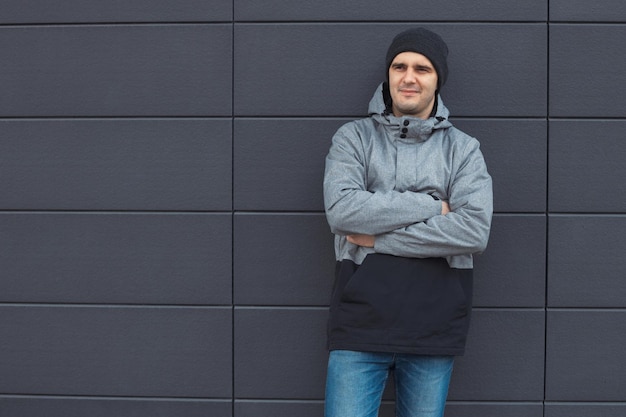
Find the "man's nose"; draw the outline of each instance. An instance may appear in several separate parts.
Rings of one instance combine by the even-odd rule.
[[[416,79],[416,74],[414,70],[410,69],[409,69],[405,72],[404,81],[406,83],[414,83]]]

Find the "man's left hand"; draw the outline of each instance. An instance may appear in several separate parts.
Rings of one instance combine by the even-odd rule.
[[[348,242],[359,246],[373,248],[375,243],[375,236],[362,234],[355,234],[353,235],[349,235],[346,237]]]

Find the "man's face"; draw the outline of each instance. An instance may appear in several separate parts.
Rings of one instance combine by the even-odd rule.
[[[391,97],[393,102],[392,109],[395,116],[411,116],[426,119],[430,116],[436,97],[437,83],[438,77],[434,67],[428,58],[421,54],[413,52],[404,52],[397,55],[393,60],[389,69],[389,88]]]

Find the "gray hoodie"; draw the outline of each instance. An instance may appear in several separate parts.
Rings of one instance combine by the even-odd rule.
[[[426,120],[408,116],[396,117],[386,112],[381,83],[369,104],[370,117],[345,124],[335,134],[326,161],[324,184],[324,196],[327,219],[335,238],[335,252],[338,261],[346,259],[360,265],[368,254],[377,253],[412,258],[445,258],[451,268],[469,269],[473,268],[473,255],[482,252],[487,245],[492,217],[492,184],[477,140],[453,127],[448,118],[449,112],[438,95],[436,115]],[[351,244],[345,239],[348,234],[362,234],[375,235],[375,248],[366,248]],[[452,212],[441,216],[442,205],[441,200],[447,201]]]

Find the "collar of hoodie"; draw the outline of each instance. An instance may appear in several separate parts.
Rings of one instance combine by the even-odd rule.
[[[434,131],[441,128],[451,127],[452,125],[448,119],[449,112],[443,103],[440,95],[437,95],[437,107],[435,116],[424,120],[416,117],[407,116],[397,117],[387,111],[384,99],[383,88],[383,83],[381,83],[376,90],[369,104],[369,113],[371,117],[384,126],[393,136],[394,140],[414,140],[423,141],[427,140]]]
[[[372,115],[375,120],[385,127],[391,135],[394,140],[423,141],[428,140],[433,132],[438,129],[451,126],[450,122],[443,116],[437,116],[424,119],[408,116],[397,117],[391,114],[385,113]]]

